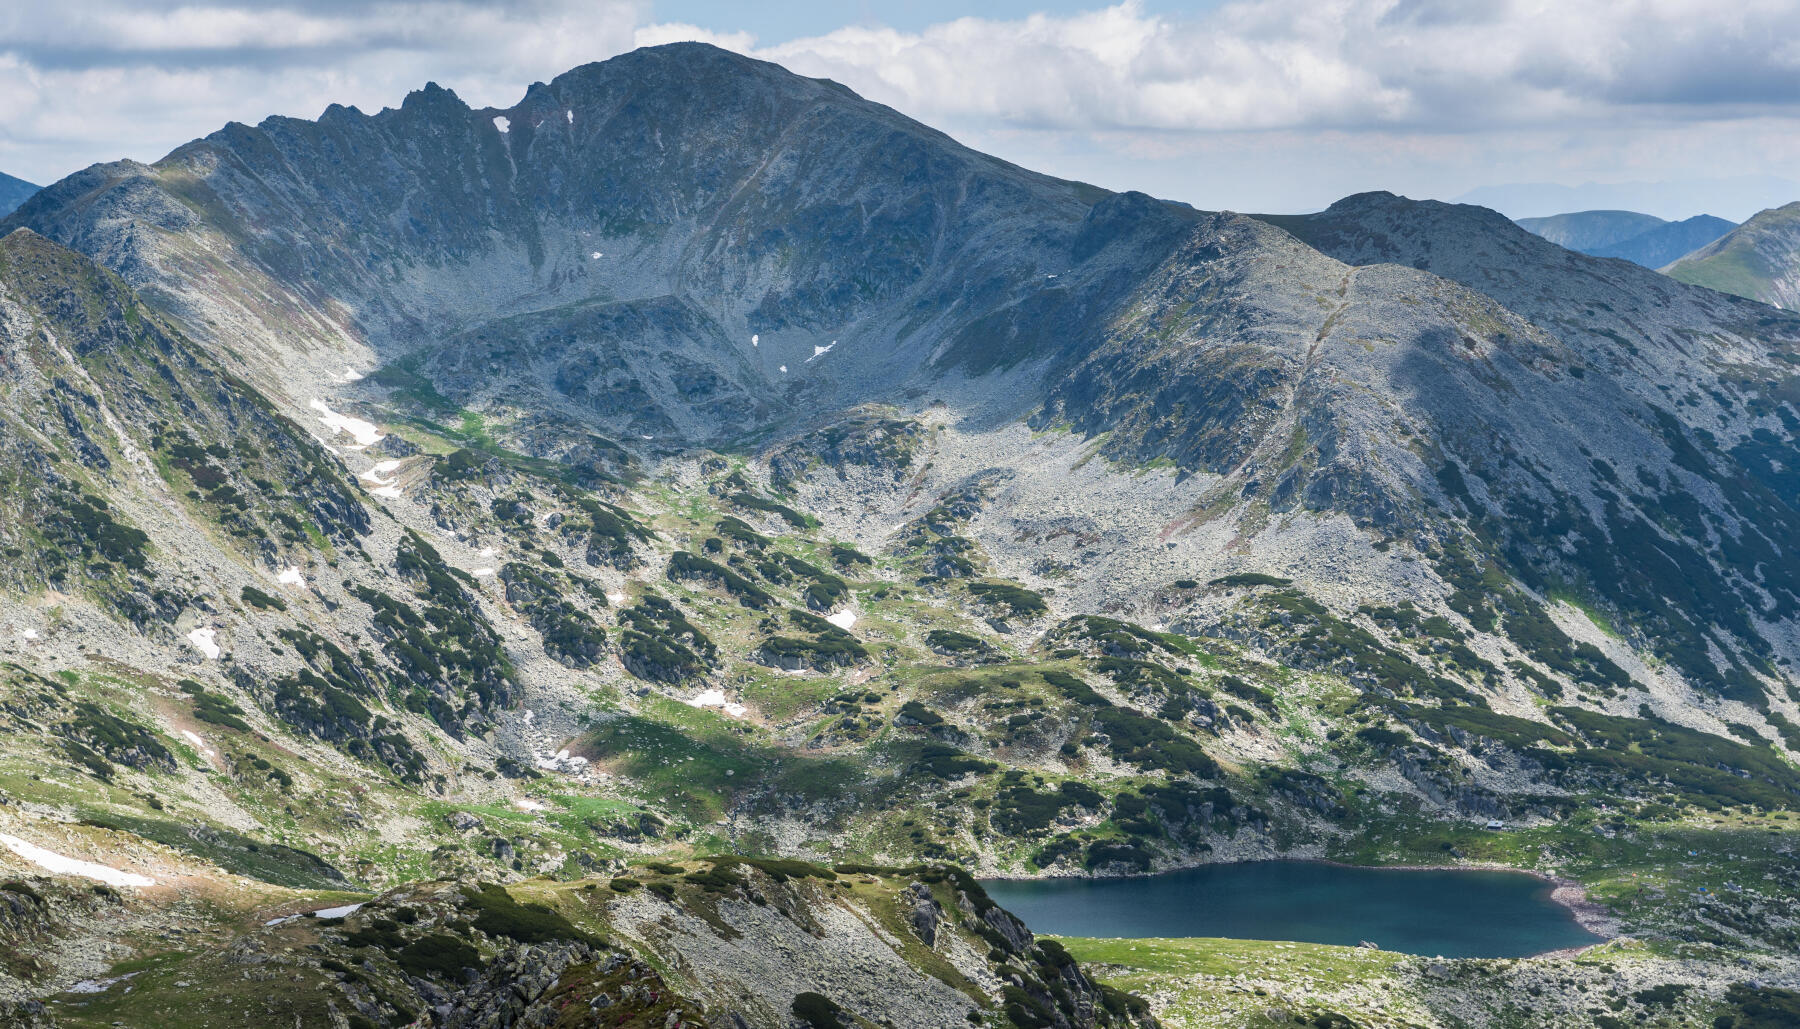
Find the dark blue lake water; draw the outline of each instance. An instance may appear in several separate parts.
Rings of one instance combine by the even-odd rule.
[[[1104,879],[988,880],[983,883],[994,900],[1023,919],[1033,931],[1055,935],[1119,938],[1166,937],[1216,937],[1299,941],[1352,946],[1367,939],[1385,950],[1444,957],[1519,957],[1598,942],[1601,938],[1582,928],[1567,909],[1551,900],[1552,884],[1518,872],[1380,869],[1295,861],[1269,861],[1205,866],[1148,877]]]

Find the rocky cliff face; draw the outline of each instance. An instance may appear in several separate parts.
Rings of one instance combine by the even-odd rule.
[[[476,111],[435,85],[374,116],[334,106],[315,123],[275,118],[256,127],[233,125],[148,167],[128,162],[91,168],[61,183],[13,219],[105,261],[209,334],[231,335],[249,370],[294,363],[338,373],[340,362],[390,361],[423,348],[452,391],[491,395],[520,384],[571,398],[604,425],[686,430],[686,439],[710,439],[766,424],[795,407],[892,390],[959,328],[1023,302],[1050,318],[1040,295],[1047,276],[1069,275],[1079,257],[1104,277],[1112,226],[1083,224],[1100,191],[1036,175],[984,156],[841,88],[702,46],[679,44],[577,69],[532,89],[512,109]],[[1093,295],[1072,302],[1066,287],[1051,308],[1094,308]],[[271,375],[262,384],[283,393],[294,384]],[[652,408],[633,421],[638,396]],[[1056,316],[1072,328],[1079,309]]]
[[[898,1025],[952,1029],[989,1019],[1059,1029],[1156,1029],[1143,999],[1097,983],[1055,942],[1040,942],[956,869],[827,868],[802,862],[719,859],[618,870],[604,878],[511,887],[476,881],[415,883],[356,904],[317,909],[291,897],[259,910],[211,911],[202,946],[123,978],[92,981],[59,1004],[0,1002],[9,1024],[74,1027],[122,1013],[141,1024],[170,1019],[205,1029],[276,1024],[429,1026],[444,1029],[609,1026],[667,1029],[772,1029]],[[0,885],[0,946],[43,949],[91,912],[72,910],[84,902],[14,881]],[[172,918],[155,900],[114,896],[84,906],[109,908],[113,921],[147,925]]]

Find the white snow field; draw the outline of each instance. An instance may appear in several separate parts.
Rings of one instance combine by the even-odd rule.
[[[374,444],[385,438],[375,425],[367,421],[335,412],[321,400],[314,399],[308,404],[312,409],[320,412],[319,421],[332,430],[334,434],[343,433],[352,437],[359,448],[365,448]]]
[[[155,884],[155,880],[149,877],[112,868],[108,866],[55,853],[12,835],[0,833],[0,843],[17,856],[55,874],[75,876],[92,879],[113,886],[147,887]]]
[[[730,701],[721,690],[713,689],[703,692],[686,702],[695,708],[718,708],[730,717],[741,718],[746,714],[748,709],[744,705]]]
[[[221,654],[221,649],[216,641],[216,629],[209,627],[199,627],[187,633],[187,639],[209,659],[218,659]]]

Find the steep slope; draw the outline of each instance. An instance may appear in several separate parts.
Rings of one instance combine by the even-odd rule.
[[[1677,280],[1757,300],[1787,309],[1800,308],[1800,276],[1796,272],[1796,255],[1800,253],[1800,202],[1760,212],[1737,228],[1669,265],[1664,271]]]
[[[1593,256],[1621,258],[1649,268],[1662,268],[1683,256],[1712,242],[1734,229],[1735,225],[1727,220],[1707,215],[1697,215],[1678,222],[1667,223],[1622,241],[1592,248],[1578,248]]]
[[[359,902],[320,908],[321,899],[293,893],[224,900],[206,912],[186,912],[185,930],[207,938],[198,949],[147,963],[134,972],[87,983],[48,1004],[0,1005],[9,1026],[185,1026],[201,1029],[279,1025],[425,1025],[483,1029],[511,1026],[740,1027],[787,1029],[796,1015],[807,1025],[900,1025],[949,1029],[991,1019],[1063,1029],[1155,1026],[1142,999],[1095,982],[1053,942],[1040,942],[959,870],[940,867],[890,869],[725,858],[679,864],[620,865],[604,878],[553,884],[421,883]],[[13,879],[0,893],[43,919],[35,934],[0,925],[0,946],[49,942],[82,902],[40,880],[36,887]],[[166,901],[114,895],[106,902],[114,919],[145,918]]]
[[[374,116],[334,106],[315,123],[285,119],[229,127],[148,167],[129,162],[93,167],[58,184],[10,219],[98,258],[244,359],[244,371],[274,394],[297,392],[295,384],[409,356],[444,365],[446,381],[491,395],[515,385],[577,407],[618,430],[708,439],[759,427],[794,411],[890,393],[930,356],[935,342],[1014,304],[1031,303],[1036,324],[1075,333],[1104,309],[1116,225],[1083,226],[1100,191],[1009,167],[840,88],[705,46],[686,44],[644,50],[534,85],[515,107],[475,111],[435,85]],[[593,381],[653,399],[639,417],[593,405],[573,384]],[[533,353],[516,375],[501,376],[523,337],[565,337],[575,344],[555,354]],[[1066,288],[1044,291],[1046,278],[1060,276]]]
[[[0,172],[0,217],[9,214],[40,189],[37,185]]]
[[[1540,217],[1515,219],[1519,226],[1560,246],[1582,252],[1591,252],[1597,248],[1616,245],[1668,224],[1664,219],[1631,211],[1595,210]]]
[[[979,547],[997,573],[1042,590],[1059,578],[1062,612],[1124,611],[1209,634],[1241,634],[1246,598],[1214,593],[1160,595],[1169,583],[1264,573],[1295,582],[1344,618],[1370,595],[1455,615],[1516,669],[1484,683],[1517,712],[1549,679],[1638,689],[1658,716],[1696,721],[1699,699],[1728,697],[1781,737],[1792,716],[1778,663],[1794,650],[1793,490],[1775,453],[1794,433],[1784,398],[1796,324],[1772,312],[1562,249],[1486,212],[1366,194],[1305,219],[1199,215],[1134,194],[1102,195],[995,163],[840,89],[707,48],[678,45],[575,70],[503,113],[470,111],[441,89],[416,94],[398,111],[231,128],[150,167],[95,168],[49,190],[17,215],[97,251],[218,332],[271,296],[322,324],[367,291],[347,332],[398,357],[353,393],[445,440],[462,405],[500,415],[534,455],[565,456],[584,425],[615,426],[676,453],[683,440],[765,435],[796,418],[824,425],[855,400],[951,397],[936,414],[917,403],[893,422],[898,436],[948,428],[916,477],[866,483],[855,516],[807,460],[779,477],[841,536],[882,549],[915,545],[909,526],[945,497],[964,497],[969,536],[935,530],[933,573],[979,567],[955,548]],[[1086,475],[1078,445],[1024,439],[990,415],[1035,410],[1032,424],[1098,439],[1108,459],[1179,471],[1150,504],[1128,468]],[[1622,622],[1624,653],[1597,661],[1550,620],[1563,594]],[[241,294],[207,288],[179,254],[226,251],[262,285]],[[262,379],[276,379],[274,319],[262,320],[238,355]],[[773,571],[732,580],[686,550],[676,577],[786,586]],[[807,381],[783,394],[767,388],[768,365],[796,342],[792,368]],[[463,525],[455,511],[511,499],[431,497],[436,525]],[[332,159],[352,153],[395,174],[351,179]],[[808,334],[833,317],[866,333],[837,345]],[[569,232],[594,232],[632,259],[609,264]],[[152,233],[144,212],[188,212]],[[1293,660],[1287,641],[1259,637],[1257,647]],[[626,654],[642,671],[687,666]],[[310,253],[308,275],[280,262]],[[896,146],[919,160],[876,159]]]
[[[1707,689],[1754,702],[1765,692],[1749,669],[1774,674],[1772,641],[1787,639],[1794,606],[1782,571],[1800,498],[1767,447],[1789,446],[1800,423],[1786,401],[1799,323],[1770,309],[1670,282],[1650,272],[1561,250],[1484,210],[1369,194],[1342,201],[1320,214],[1280,222],[1316,247],[1359,266],[1391,262],[1431,271],[1480,291],[1531,322],[1564,356],[1541,351],[1511,375],[1490,359],[1481,373],[1514,379],[1487,394],[1521,419],[1510,423],[1498,407],[1477,419],[1450,412],[1440,421],[1438,482],[1443,498],[1467,511],[1493,557],[1536,589],[1571,583],[1613,607],[1657,642],[1658,652]],[[1724,634],[1736,638],[1742,652],[1707,658]],[[1479,394],[1462,392],[1451,412],[1474,402]],[[1746,546],[1764,556],[1747,562]],[[1568,550],[1572,537],[1587,545]]]

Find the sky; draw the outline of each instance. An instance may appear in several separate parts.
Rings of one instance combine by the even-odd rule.
[[[1788,0],[1442,0],[990,0],[977,5],[933,0],[793,0],[765,4],[704,0],[0,0],[0,171],[45,184],[92,163],[125,157],[149,161],[232,120],[254,123],[271,114],[313,118],[335,101],[375,112],[434,80],[475,105],[512,106],[532,82],[641,46],[696,38],[839,82],[981,149],[1038,170],[1219,210],[1312,212],[1347,194],[1381,188],[1412,197],[1482,202],[1515,217],[1618,206],[1676,219],[1704,212],[1736,220],[1800,197],[1800,2]]]

